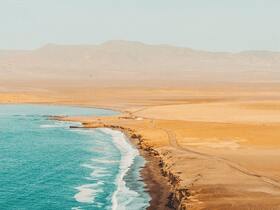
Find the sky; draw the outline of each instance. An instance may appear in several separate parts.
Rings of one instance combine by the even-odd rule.
[[[263,50],[280,51],[280,0],[274,0],[0,0],[0,49],[31,49],[38,48],[48,43],[65,44],[97,44],[112,40],[123,40],[138,41],[150,44],[166,44],[210,51],[228,51]]]

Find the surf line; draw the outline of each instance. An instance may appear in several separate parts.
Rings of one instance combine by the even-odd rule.
[[[112,140],[115,145],[119,150],[121,154],[121,158],[119,168],[119,173],[116,178],[117,189],[114,192],[112,196],[112,210],[123,209],[128,205],[128,202],[132,201],[133,197],[138,194],[138,193],[128,188],[127,187],[124,178],[131,166],[133,165],[135,157],[139,156],[139,151],[130,144],[126,136],[120,131],[113,130],[108,128],[100,128],[101,131],[112,136]],[[122,200],[121,198],[126,198]]]

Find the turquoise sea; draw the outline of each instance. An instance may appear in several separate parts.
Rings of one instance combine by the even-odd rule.
[[[49,120],[47,115],[67,115],[71,116],[92,115],[104,116],[118,114],[113,111],[100,109],[63,106],[35,105],[0,105],[0,210],[29,210],[38,209],[49,210],[56,209],[60,210],[69,209],[75,210],[86,209],[126,209],[131,210],[146,209],[149,204],[150,196],[145,190],[145,186],[139,175],[140,168],[144,166],[144,160],[121,132],[108,129],[69,129],[69,125],[75,125],[75,123],[61,122]]]

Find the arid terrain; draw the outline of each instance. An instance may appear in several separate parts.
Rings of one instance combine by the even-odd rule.
[[[280,209],[280,86],[279,82],[280,53],[265,52],[221,53],[200,52],[188,49],[165,46],[150,46],[137,43],[111,42],[100,46],[84,47],[60,47],[51,45],[35,51],[25,52],[0,52],[0,103],[41,103],[78,105],[111,108],[121,111],[120,116],[99,118],[93,116],[62,119],[83,122],[85,127],[113,127],[121,128],[135,138],[139,138],[141,147],[162,160],[160,165],[163,174],[172,186],[173,206],[180,209]]]

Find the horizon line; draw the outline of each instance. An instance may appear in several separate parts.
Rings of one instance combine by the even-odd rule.
[[[206,52],[211,53],[226,53],[230,54],[251,53],[255,52],[259,53],[263,52],[264,53],[280,53],[280,51],[271,50],[259,49],[247,49],[235,51],[233,50],[211,50],[194,48],[186,46],[181,46],[173,44],[165,43],[158,43],[160,44],[155,43],[151,43],[140,41],[135,40],[131,40],[111,39],[113,40],[109,40],[97,43],[60,43],[50,42],[42,45],[38,47],[30,48],[0,48],[0,51],[34,51],[39,50],[51,45],[56,46],[63,46],[82,47],[80,46],[87,47],[94,46],[96,47],[115,42],[115,43],[119,43],[123,42],[124,43],[128,43],[132,44],[132,43],[136,44],[140,44],[145,46],[160,47],[166,47],[182,49],[186,49],[194,51]]]

